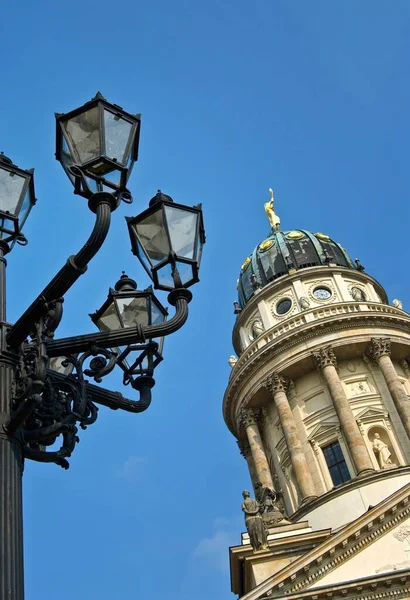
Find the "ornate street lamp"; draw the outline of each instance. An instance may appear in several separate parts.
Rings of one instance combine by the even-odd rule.
[[[205,236],[201,205],[190,207],[174,203],[171,197],[164,194],[160,191],[151,199],[149,208],[136,217],[127,219],[133,252],[138,258],[152,280],[156,289],[167,290],[171,291],[179,287],[187,288],[199,281],[199,268]]]
[[[100,309],[90,316],[92,320],[101,331],[116,331],[140,325],[145,326],[164,324],[168,312],[156,298],[151,288],[142,291],[137,289],[136,282],[123,273],[120,279],[115,285],[114,289],[110,288],[107,299]],[[162,355],[164,340],[164,336],[155,341],[149,339],[142,343],[132,344],[112,349],[117,355],[117,363],[124,372],[124,384],[130,383],[135,388],[135,376],[152,377],[155,368],[163,359]]]
[[[88,199],[89,208],[95,215],[94,227],[83,247],[68,260],[14,324],[6,323],[5,300],[5,255],[16,242],[25,243],[21,229],[35,201],[33,172],[20,170],[5,155],[0,154],[0,374],[0,412],[2,416],[0,442],[0,521],[0,598],[24,600],[22,522],[22,476],[24,459],[57,464],[65,469],[79,439],[78,433],[96,421],[99,405],[135,413],[144,412],[150,404],[154,370],[162,359],[163,339],[183,326],[188,316],[188,305],[193,295],[187,288],[197,281],[202,246],[205,240],[201,208],[174,204],[170,198],[158,193],[150,204],[150,208],[134,219],[127,220],[134,248],[157,287],[171,291],[167,301],[176,308],[174,315],[167,320],[167,311],[156,298],[151,288],[138,290],[135,281],[123,274],[103,305],[91,318],[101,331],[58,339],[55,334],[63,316],[63,297],[82,274],[101,247],[108,233],[112,214],[123,200],[131,203],[132,197],[126,187],[132,167],[138,156],[140,116],[130,114],[98,94],[89,103],[64,115],[57,115],[57,157],[74,186],[74,192]],[[137,392],[137,399],[128,399],[119,394],[89,382],[88,377],[99,382],[117,366],[122,370],[124,382]]]
[[[24,245],[26,240],[21,231],[31,209],[36,202],[34,188],[34,170],[23,170],[14,165],[10,159],[2,153],[0,155],[0,239],[7,244],[17,242]]]
[[[131,197],[126,187],[133,166],[138,157],[140,126],[141,119],[139,115],[132,115],[124,111],[120,106],[110,103],[98,92],[93,99],[82,106],[66,114],[56,114],[57,132],[56,159],[59,160],[75,188],[75,192],[87,198],[97,191],[106,191],[127,199]]]

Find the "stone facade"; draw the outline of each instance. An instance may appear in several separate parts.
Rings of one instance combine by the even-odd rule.
[[[242,598],[288,598],[361,597],[353,579],[366,578],[366,598],[410,598],[410,591],[399,595],[376,595],[385,584],[381,571],[366,567],[364,548],[372,544],[378,536],[360,546],[361,537],[373,528],[375,520],[366,521],[370,505],[382,535],[388,497],[392,498],[391,531],[410,517],[404,509],[410,492],[410,316],[400,308],[388,306],[386,293],[377,281],[361,271],[328,264],[299,270],[279,278],[258,291],[238,315],[233,334],[234,347],[238,357],[232,371],[222,407],[226,424],[242,446],[246,445],[250,478],[254,487],[260,482],[281,494],[286,515],[292,524],[270,530],[268,538],[269,549],[250,557],[246,534],[241,545],[231,549],[232,590]],[[410,557],[402,553],[393,534],[387,539],[386,562],[390,543],[397,549],[394,560],[409,571],[402,583],[405,591],[410,571]],[[357,548],[331,568],[332,576],[320,571],[320,565],[336,559],[340,548],[349,548],[350,539],[357,540]],[[347,544],[338,541],[339,531],[350,531]],[[279,302],[290,300],[285,315],[278,312]],[[326,594],[308,591],[317,586],[326,586]],[[340,564],[346,565],[363,551],[362,558],[338,570]],[[326,298],[321,299],[315,291],[326,288]],[[255,320],[263,325],[255,336]],[[315,555],[316,549],[326,547],[321,557]],[[335,592],[342,583],[345,591]],[[395,520],[398,509],[402,518]],[[309,579],[313,572],[321,575]]]

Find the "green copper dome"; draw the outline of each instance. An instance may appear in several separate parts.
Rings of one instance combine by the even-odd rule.
[[[281,231],[275,228],[268,237],[255,248],[252,254],[247,258],[242,266],[238,282],[239,303],[242,308],[258,289],[278,278],[296,270],[315,266],[326,265],[330,263],[357,270],[356,266],[342,246],[330,239],[327,235],[301,230]]]

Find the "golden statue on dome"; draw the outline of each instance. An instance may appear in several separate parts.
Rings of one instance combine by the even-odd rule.
[[[264,206],[265,211],[268,217],[269,222],[271,227],[274,232],[280,229],[280,220],[279,216],[275,213],[274,206],[274,193],[272,188],[269,188],[270,197],[270,201],[265,203]]]

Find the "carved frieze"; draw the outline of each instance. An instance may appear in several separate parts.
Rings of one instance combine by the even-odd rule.
[[[358,381],[353,381],[346,383],[347,392],[349,397],[359,396],[371,393],[371,390],[367,381],[365,380]]]

